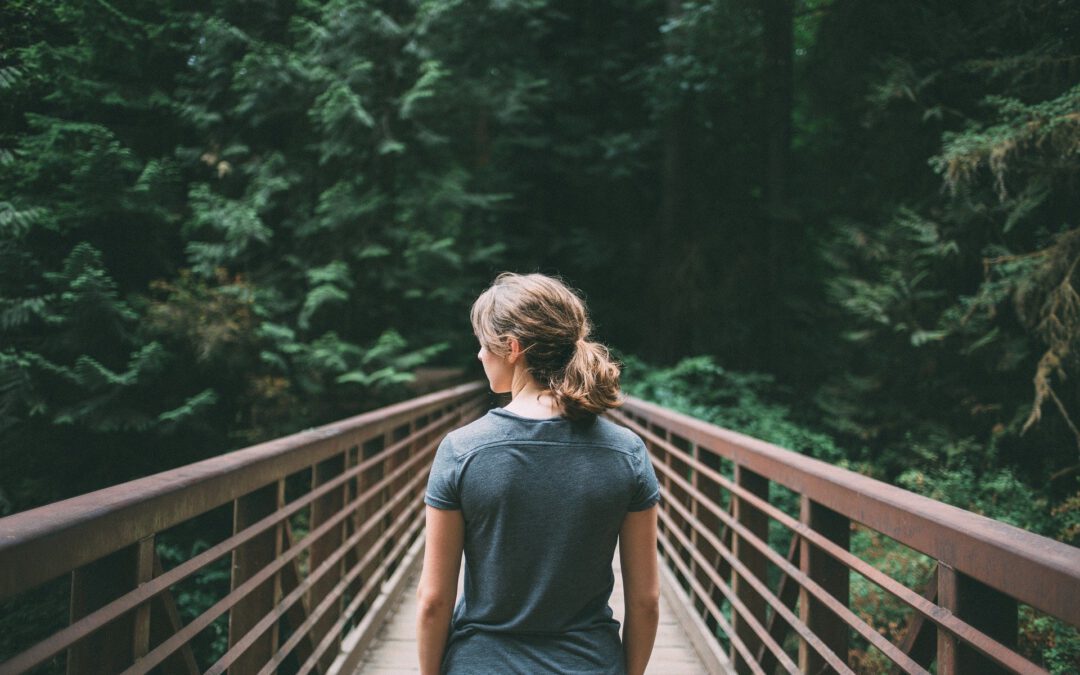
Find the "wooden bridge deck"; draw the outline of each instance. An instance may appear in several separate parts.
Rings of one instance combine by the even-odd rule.
[[[662,580],[661,614],[655,645],[646,675],[695,675],[727,672],[726,664],[716,663],[716,653],[709,649],[704,658],[698,652],[690,636],[704,627],[693,623],[686,627],[683,622],[692,622],[692,615],[679,604],[686,601],[685,595],[675,587],[673,578],[664,573]],[[355,671],[355,675],[386,675],[418,672],[415,632],[416,597],[414,592],[418,582],[418,574],[414,573],[400,601],[386,621]],[[615,586],[610,602],[616,619],[622,623],[624,608],[618,551],[612,563],[615,574]],[[459,595],[462,583],[459,579]]]

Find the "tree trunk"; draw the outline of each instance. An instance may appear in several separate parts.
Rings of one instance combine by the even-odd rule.
[[[768,276],[768,367],[775,369],[785,353],[785,334],[786,317],[783,309],[785,286],[785,245],[789,244],[791,228],[796,224],[788,199],[792,127],[791,120],[793,101],[793,0],[759,0],[762,12],[764,57],[763,81],[765,168],[763,181],[768,238],[767,262]]]
[[[647,351],[652,358],[665,362],[685,354],[691,333],[687,324],[693,320],[688,307],[692,306],[696,289],[688,287],[686,270],[687,252],[695,243],[687,227],[687,136],[689,124],[687,105],[679,96],[681,100],[672,101],[664,121],[660,203],[656,229],[652,238],[649,293],[652,299],[649,304],[650,316],[646,318],[655,328],[648,334]],[[669,18],[675,18],[683,12],[679,0],[667,0],[667,13]],[[666,51],[675,53],[681,48],[670,33],[666,38]]]

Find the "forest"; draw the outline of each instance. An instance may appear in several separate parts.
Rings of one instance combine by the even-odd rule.
[[[479,377],[467,311],[472,301],[501,270],[558,274],[581,291],[593,313],[595,336],[619,354],[627,392],[1076,546],[1080,537],[1080,3],[1057,0],[490,0],[54,0],[7,0],[0,8],[0,517],[206,458],[405,398],[418,367],[462,367]],[[1022,622],[1027,651],[1055,673],[1080,663],[1080,637],[1051,619]],[[0,659],[20,641],[18,612],[1,612]]]

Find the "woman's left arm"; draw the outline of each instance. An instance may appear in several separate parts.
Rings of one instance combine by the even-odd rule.
[[[457,593],[458,580],[464,543],[464,519],[460,510],[444,510],[426,506],[426,540],[423,567],[417,592],[418,604],[416,627],[421,675],[438,675],[450,627],[450,621]]]

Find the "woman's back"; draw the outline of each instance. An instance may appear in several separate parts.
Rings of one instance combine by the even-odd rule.
[[[637,435],[599,416],[620,404],[619,367],[605,346],[590,339],[591,325],[582,299],[560,280],[544,275],[503,273],[473,303],[469,318],[479,345],[478,356],[493,393],[511,393],[511,403],[448,435],[439,448],[428,479],[424,565],[418,589],[417,629],[419,662],[424,675],[443,673],[578,673],[642,675],[650,657],[659,616],[656,503],[659,499],[656,478],[643,443]],[[621,639],[608,603],[613,586],[612,557],[619,541],[626,612]],[[454,607],[458,574],[463,554],[466,562],[464,596]]]
[[[504,672],[623,672],[622,644],[608,604],[613,585],[612,557],[626,512],[647,509],[659,500],[656,479],[640,437],[600,417],[575,423],[565,418],[533,419],[495,408],[482,418],[449,434],[440,447],[428,482],[427,504],[440,509],[460,509],[465,523],[465,594],[454,609],[452,629],[444,660],[445,671],[467,673]]]

